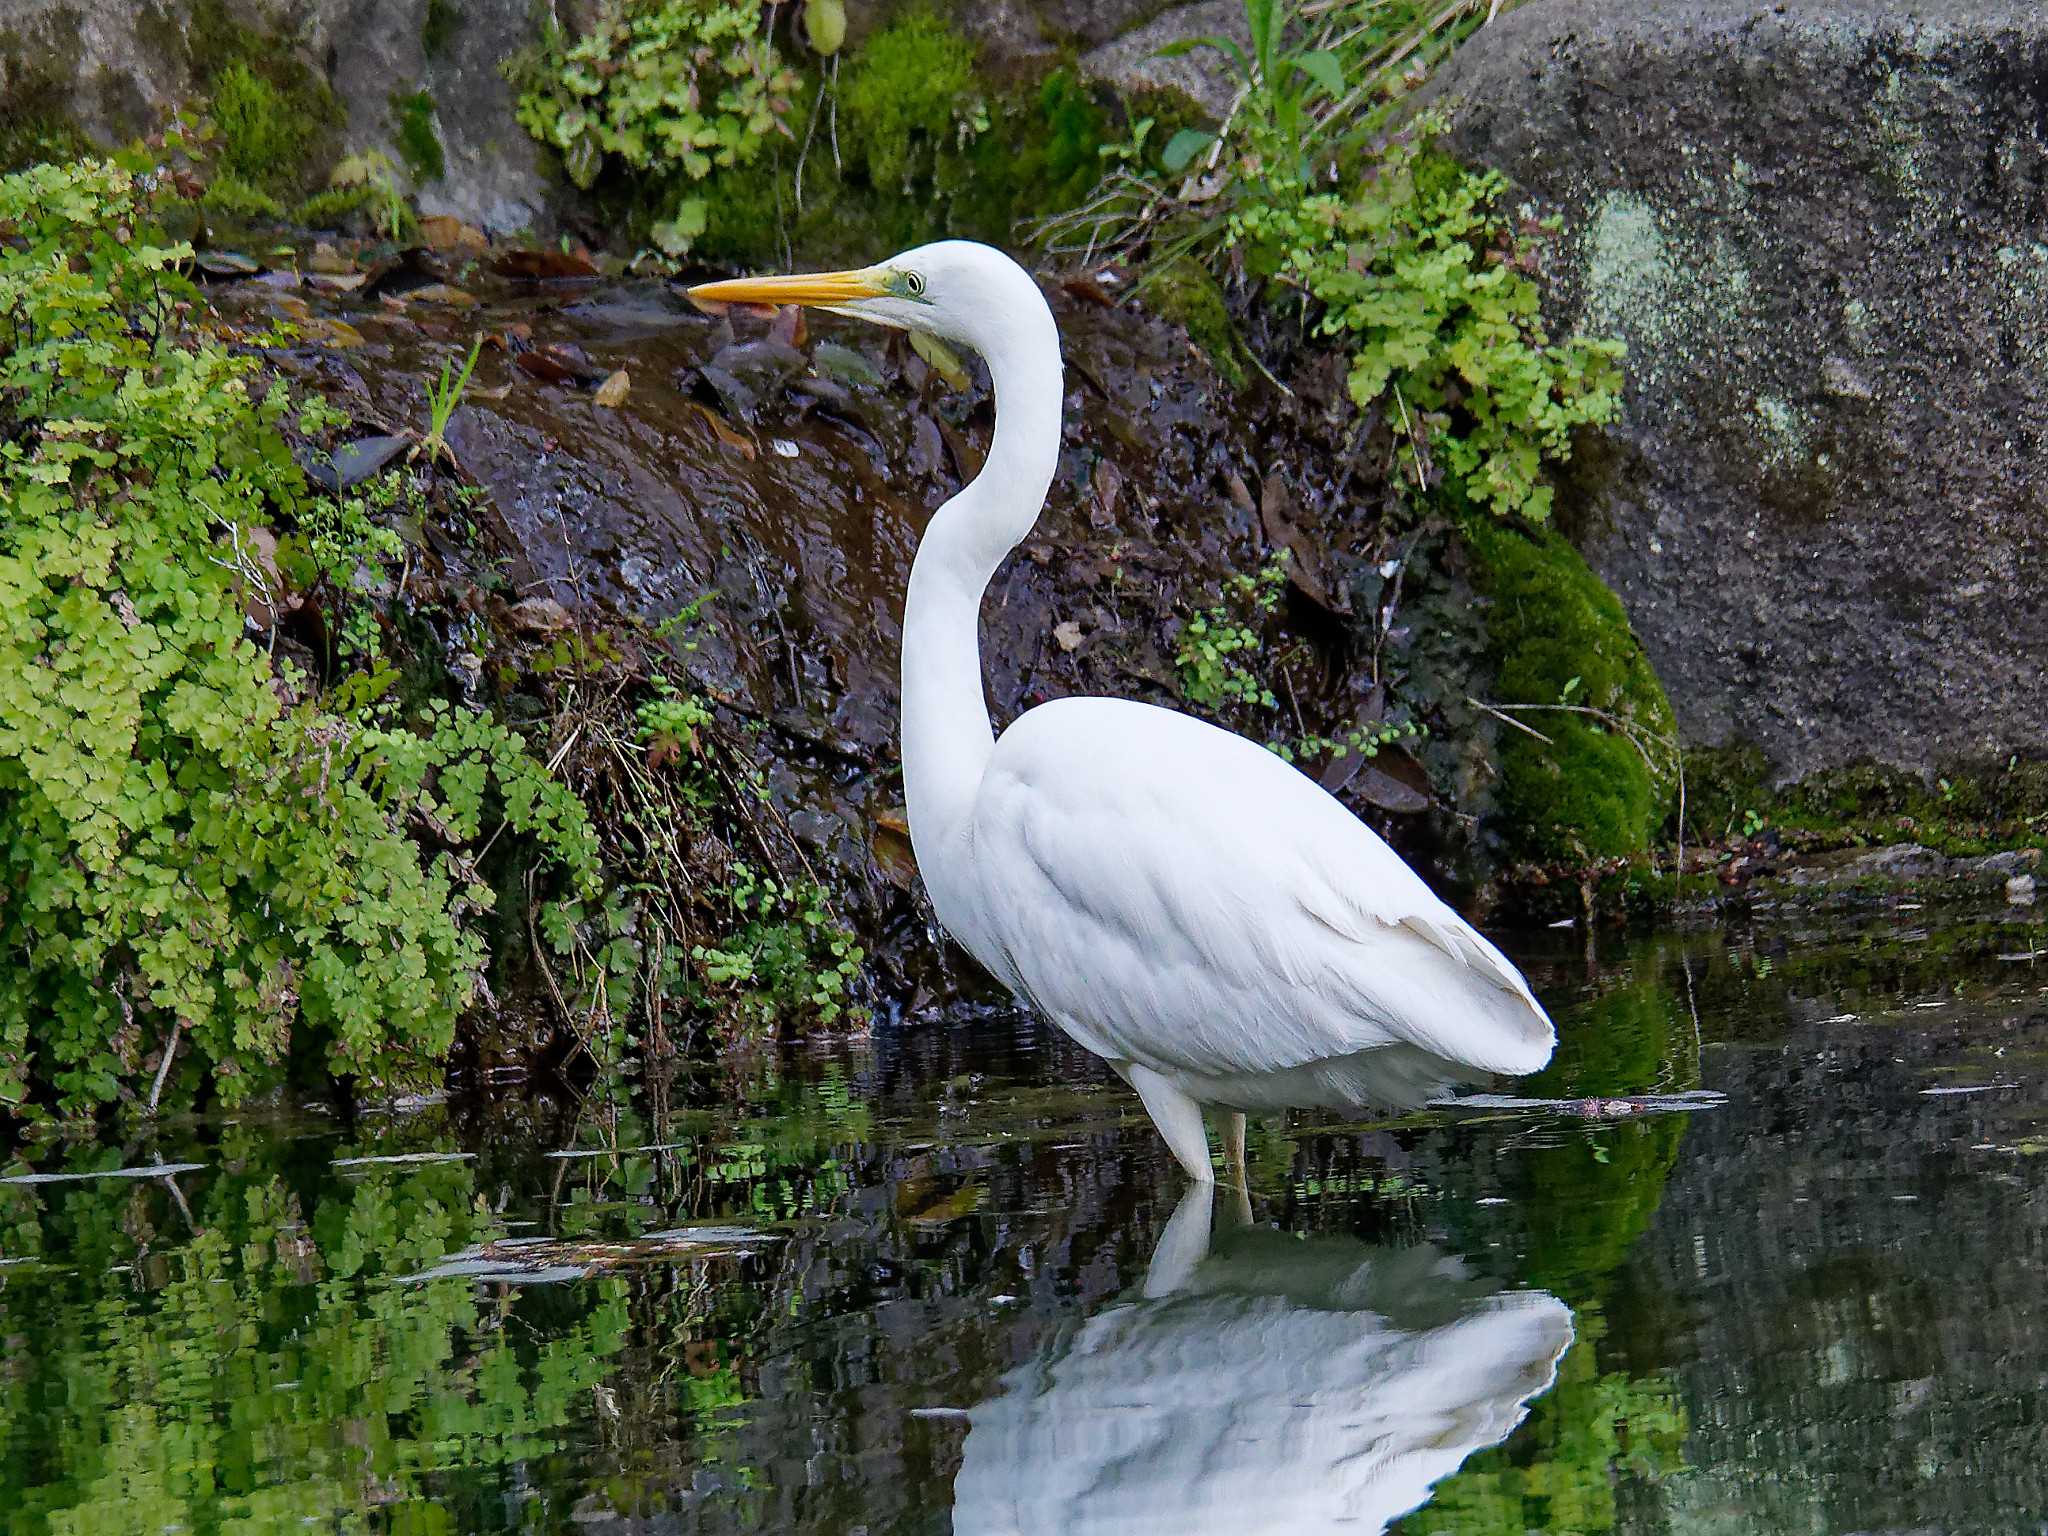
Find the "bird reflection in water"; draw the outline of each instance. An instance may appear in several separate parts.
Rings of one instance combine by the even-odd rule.
[[[1158,1243],[1139,1297],[1094,1315],[1004,1380],[1004,1394],[972,1410],[955,1492],[954,1536],[1110,1536],[1337,1532],[1366,1536],[1426,1502],[1433,1486],[1476,1452],[1504,1441],[1551,1382],[1574,1333],[1569,1308],[1544,1292],[1495,1292],[1455,1258],[1429,1246],[1372,1247],[1347,1239],[1308,1239],[1247,1225],[1240,1201],[1212,1245],[1212,1192],[1196,1185],[1181,1200]]]

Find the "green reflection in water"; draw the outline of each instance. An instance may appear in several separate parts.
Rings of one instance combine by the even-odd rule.
[[[213,1170],[182,1177],[190,1197],[163,1179],[0,1189],[0,1221],[11,1266],[0,1299],[9,1366],[0,1380],[0,1504],[9,1533],[253,1532],[364,1528],[427,1533],[475,1528],[459,1511],[480,1496],[491,1469],[544,1456],[580,1416],[626,1335],[626,1302],[620,1281],[601,1281],[575,1293],[572,1318],[552,1318],[543,1338],[516,1326],[513,1311],[469,1282],[393,1283],[462,1245],[498,1235],[467,1163],[373,1168],[350,1175],[316,1165],[291,1178],[247,1132],[228,1131]]]
[[[1514,1201],[1523,1252],[1517,1279],[1562,1295],[1575,1310],[1576,1338],[1550,1390],[1507,1444],[1475,1457],[1438,1487],[1427,1506],[1400,1524],[1407,1536],[1520,1536],[1521,1532],[1592,1533],[1615,1530],[1618,1506],[1630,1496],[1653,1501],[1659,1481],[1682,1469],[1687,1419],[1673,1378],[1663,1371],[1640,1377],[1615,1367],[1607,1341],[1606,1313],[1615,1273],[1654,1218],[1691,1116],[1661,1113],[1634,1120],[1598,1118],[1521,1145],[1503,1177],[1502,1192]],[[1686,994],[1686,959],[1674,949],[1643,948],[1630,968],[1592,998],[1559,1017],[1559,1047],[1551,1065],[1517,1089],[1534,1097],[1584,1099],[1696,1087],[1699,1080],[1699,1044]]]

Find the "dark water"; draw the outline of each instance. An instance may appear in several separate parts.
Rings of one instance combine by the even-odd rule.
[[[2042,1532],[2048,1493],[2048,933],[2018,917],[1931,926],[1900,911],[1856,923],[1672,936],[1588,957],[1569,933],[1514,944],[1561,1023],[1560,1061],[1537,1090],[1565,1097],[1705,1085],[1729,1095],[1724,1108],[1658,1116],[1462,1111],[1364,1127],[1270,1120],[1252,1128],[1250,1198],[1182,1203],[1184,1185],[1126,1091],[1054,1035],[1007,1015],[793,1055],[641,1093],[617,1110],[529,1089],[354,1118],[299,1110],[177,1126],[127,1146],[39,1145],[10,1174],[101,1173],[161,1161],[199,1165],[171,1175],[0,1184],[0,1411],[6,1532],[1377,1532],[2009,1532]]]

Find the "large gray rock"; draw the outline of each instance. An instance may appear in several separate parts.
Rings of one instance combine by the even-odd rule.
[[[414,188],[421,212],[453,214],[503,233],[549,225],[551,192],[538,147],[513,119],[513,93],[498,71],[502,60],[534,36],[529,0],[453,0],[455,23],[443,46],[430,54],[426,46],[427,0],[221,0],[229,21],[296,57],[331,88],[347,120],[334,145],[340,151],[380,150],[403,170],[395,139],[397,98],[424,91],[434,98],[434,126],[446,160],[445,173]],[[0,0],[0,99],[30,86],[102,143],[117,143],[155,128],[169,107],[201,100],[218,60],[207,59],[193,0],[163,0],[141,7],[128,0]]]
[[[1629,343],[1627,414],[1604,450],[1581,459],[1583,548],[1624,600],[1692,742],[1760,744],[1785,778],[1865,759],[1911,769],[2042,749],[2048,726],[2048,178],[2048,11],[2028,0],[1539,0],[1477,33],[1443,77],[1460,154],[1500,168],[1543,205],[1564,211],[1570,236],[1555,274],[1567,318]]]

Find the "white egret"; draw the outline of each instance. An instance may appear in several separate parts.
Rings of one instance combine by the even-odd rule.
[[[939,921],[980,962],[1134,1086],[1172,1152],[1196,1181],[1213,1180],[1201,1107],[1230,1111],[1225,1147],[1241,1162],[1244,1110],[1417,1104],[1474,1071],[1520,1074],[1540,1069],[1553,1051],[1554,1029],[1519,971],[1328,792],[1258,744],[1170,709],[1105,697],[1066,698],[1029,709],[996,740],[987,710],[979,652],[979,603],[998,565],[1032,529],[1058,464],[1063,396],[1059,332],[1035,280],[1003,253],[977,243],[941,240],[863,270],[708,282],[689,291],[700,302],[812,306],[968,346],[987,361],[997,402],[994,437],[981,473],[935,513],[915,553],[902,628],[902,769],[913,850]]]
[[[1190,1188],[1161,1238],[1141,1291],[1056,1336],[1036,1357],[1004,1376],[1001,1394],[972,1408],[954,1491],[953,1536],[1180,1536],[1375,1532],[1428,1501],[1434,1486],[1476,1452],[1505,1440],[1551,1383],[1574,1333],[1569,1308],[1545,1292],[1491,1292],[1455,1258],[1427,1245],[1391,1249],[1254,1228],[1225,1233],[1210,1250],[1211,1191]]]

